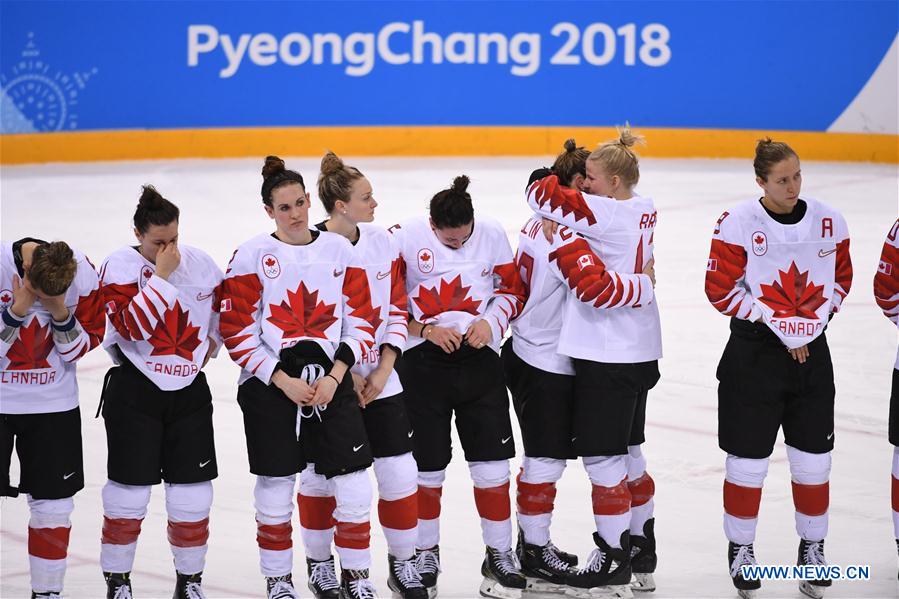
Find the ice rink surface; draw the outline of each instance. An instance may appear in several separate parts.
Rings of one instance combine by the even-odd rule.
[[[742,200],[759,196],[750,160],[645,160],[638,192],[654,198],[659,212],[655,253],[664,347],[661,382],[649,395],[645,452],[657,488],[658,590],[646,599],[735,597],[727,570],[726,545],[721,522],[724,453],[716,445],[716,366],[728,334],[727,319],[712,308],[704,295],[704,276],[712,229],[721,212]],[[897,597],[897,556],[890,513],[890,467],[893,451],[886,438],[891,370],[896,356],[897,333],[873,302],[872,281],[885,235],[897,216],[897,167],[886,165],[803,162],[803,196],[815,197],[841,210],[849,223],[854,276],[852,291],[827,332],[836,372],[836,444],[831,481],[830,528],[825,551],[831,565],[869,564],[872,579],[865,582],[835,582],[825,597]],[[2,239],[9,241],[28,236],[65,240],[87,253],[97,266],[114,249],[134,242],[130,222],[142,183],[152,183],[181,208],[180,242],[207,250],[223,268],[238,244],[260,232],[275,230],[260,205],[261,159],[159,161],[2,167]],[[265,586],[258,567],[252,492],[240,410],[235,400],[238,369],[223,352],[206,370],[213,393],[219,467],[204,588],[210,598],[261,597]],[[370,179],[379,204],[375,222],[384,226],[424,212],[433,193],[449,186],[455,174],[469,174],[476,211],[502,221],[515,248],[518,230],[529,215],[522,192],[529,172],[551,158],[347,159]],[[86,486],[76,497],[65,596],[92,599],[106,594],[98,563],[106,450],[103,421],[94,418],[103,377],[111,361],[102,350],[94,350],[79,363]],[[477,597],[483,548],[468,472],[457,444],[443,494],[440,597]],[[762,564],[794,564],[797,546],[786,451],[781,440],[773,453],[762,501],[755,553]],[[136,598],[171,597],[175,577],[167,540],[163,489],[156,487],[140,538],[133,577]],[[572,462],[559,484],[551,536],[558,545],[585,558],[592,547],[593,523],[588,480],[580,463]],[[27,507],[23,497],[0,501],[0,597],[28,597]],[[372,532],[373,576],[378,589],[387,597],[385,542],[373,513]],[[307,597],[304,557],[295,516],[295,578],[302,597]],[[795,583],[767,581],[759,597],[801,597]],[[305,175],[308,188],[314,188],[318,159],[287,159],[287,165]],[[314,193],[313,223],[325,216]]]

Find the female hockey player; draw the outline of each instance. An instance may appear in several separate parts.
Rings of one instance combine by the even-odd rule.
[[[20,491],[26,494],[30,515],[28,527],[28,549],[31,578],[32,598],[61,597],[66,567],[74,495],[84,486],[81,427],[76,367],[77,361],[101,342],[103,335],[104,317],[99,295],[97,273],[86,257],[60,241],[49,243],[35,238],[26,238],[0,246],[0,307],[3,313],[0,328],[0,475],[0,495],[15,497]],[[9,470],[14,445],[20,465],[19,488],[10,487]]]
[[[828,527],[829,477],[834,439],[834,388],[832,363],[824,330],[850,290],[852,276],[848,230],[842,214],[825,204],[800,195],[802,179],[799,158],[787,144],[766,139],[758,142],[754,163],[756,181],[765,195],[742,202],[721,215],[715,227],[707,267],[705,290],[711,304],[730,319],[731,334],[717,369],[719,408],[719,445],[727,454],[724,487],[724,529],[729,542],[728,555],[732,580],[741,596],[752,596],[760,581],[743,578],[741,566],[756,564],[753,547],[763,483],[779,428],[783,427],[791,474],[797,532],[799,536],[798,565],[825,565],[824,542]],[[802,581],[800,590],[811,597],[821,597],[830,579]]]
[[[877,272],[874,281],[874,297],[886,317],[899,327],[899,239],[899,220],[897,220],[889,231],[883,246]],[[894,534],[897,540],[897,548],[899,548],[899,353],[897,357],[892,376],[892,384],[889,413],[889,441],[894,447],[892,467],[892,476],[891,497]]]
[[[654,482],[648,473],[642,452],[647,394],[659,379],[658,360],[661,356],[661,335],[658,308],[654,299],[653,238],[657,215],[652,199],[634,194],[639,177],[639,162],[631,147],[640,139],[625,128],[617,139],[603,144],[587,158],[584,188],[590,195],[562,186],[554,174],[530,186],[528,203],[539,215],[565,225],[556,232],[548,261],[576,295],[567,298],[557,351],[573,360],[574,382],[571,435],[574,452],[582,458],[591,482],[596,548],[585,566],[567,577],[575,595],[591,595],[587,589],[602,587],[601,596],[629,596],[632,573],[636,574],[635,590],[651,591],[656,587],[652,575],[656,565],[653,508]]]
[[[369,323],[351,307],[369,292],[367,287],[355,287],[347,271],[356,265],[352,244],[340,236],[308,228],[309,201],[301,174],[285,168],[283,160],[271,155],[265,161],[261,194],[266,214],[275,221],[276,231],[259,235],[241,245],[233,255],[222,287],[221,332],[231,357],[242,368],[237,398],[242,410],[251,472],[256,475],[255,502],[261,570],[267,581],[268,599],[298,598],[292,583],[292,506],[296,476],[305,466],[307,452],[317,474],[327,477],[335,494],[336,545],[342,568],[340,595],[346,599],[358,599],[375,595],[369,576],[369,520],[371,489],[366,469],[373,463],[371,449],[348,371],[374,345]]]
[[[102,571],[107,582],[107,599],[131,598],[131,572],[142,522],[146,516],[152,486],[165,481],[168,534],[176,571],[175,599],[204,598],[201,582],[207,548],[210,507],[213,499],[212,480],[217,477],[212,416],[212,396],[202,369],[220,347],[217,289],[224,275],[211,257],[201,250],[179,243],[179,209],[151,186],[144,186],[132,221],[138,245],[122,247],[107,258],[101,268],[101,293],[109,320],[104,345],[116,365],[108,372],[101,400],[108,444],[108,479],[102,491],[104,513],[100,557]]]
[[[388,586],[403,599],[428,597],[416,569],[414,557],[417,532],[417,468],[412,453],[412,431],[405,409],[400,381],[394,369],[394,362],[405,346],[408,330],[405,281],[392,237],[385,229],[371,225],[377,203],[368,180],[357,168],[347,165],[330,151],[322,158],[317,192],[330,218],[315,226],[320,230],[336,233],[348,239],[354,246],[358,267],[348,267],[346,275],[355,291],[350,306],[356,315],[364,319],[372,335],[371,343],[351,370],[374,460],[374,467],[379,489],[378,514],[388,545]],[[311,590],[320,599],[336,596],[337,585],[332,554],[334,494],[324,476],[315,473],[314,464],[309,464],[301,475],[298,501]]]
[[[504,230],[496,221],[474,215],[467,176],[458,176],[450,189],[440,191],[432,198],[428,217],[419,217],[391,228],[406,267],[406,286],[415,338],[410,338],[401,371],[407,408],[414,430],[414,453],[419,469],[417,561],[424,585],[434,594],[439,570],[439,530],[440,498],[447,464],[451,461],[450,428],[453,414],[472,479],[486,549],[480,593],[492,597],[518,597],[525,585],[516,554],[512,549],[509,488],[509,458],[515,455],[508,404],[499,355],[499,345],[509,321],[521,309],[521,284],[515,272],[512,252]]]

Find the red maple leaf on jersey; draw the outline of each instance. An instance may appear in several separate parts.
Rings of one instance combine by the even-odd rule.
[[[269,257],[265,262],[266,266],[271,267],[275,264],[275,260],[273,258]]]
[[[431,256],[426,252],[419,255],[422,261],[426,262],[430,260]]]
[[[434,317],[442,313],[453,311],[468,312],[477,317],[480,300],[474,300],[468,297],[469,286],[462,286],[460,274],[448,283],[441,278],[439,289],[421,287],[419,296],[414,299],[422,313],[421,318],[425,319]]]
[[[349,315],[365,320],[369,326],[356,327],[372,336],[370,340],[366,340],[367,346],[373,347],[375,333],[383,321],[380,317],[381,307],[374,307],[372,303],[369,283],[366,273],[363,269],[355,267],[347,267],[344,281],[343,292],[347,299],[347,303],[353,310]]]
[[[755,243],[761,245],[765,240],[762,236],[758,236],[754,238]]]
[[[562,186],[559,181],[557,176],[551,175],[534,183],[532,188],[537,202],[542,208],[548,201],[551,211],[560,209],[564,217],[573,212],[576,221],[586,219],[588,225],[596,224],[596,219],[580,191]]]
[[[201,344],[198,335],[200,329],[189,322],[188,312],[182,310],[180,303],[176,301],[172,309],[166,311],[162,319],[158,321],[153,333],[148,340],[153,347],[152,355],[176,355],[188,360],[193,360],[193,352]]]
[[[10,348],[7,354],[9,361],[8,370],[30,370],[51,368],[47,358],[53,347],[49,324],[41,326],[37,318],[33,318],[28,325],[20,326],[18,337]]]
[[[327,304],[323,301],[318,301],[318,291],[309,292],[302,281],[296,292],[287,291],[287,301],[283,301],[278,305],[270,304],[271,314],[267,320],[282,330],[284,338],[309,337],[326,339],[325,331],[338,319],[334,316],[335,304]]]
[[[13,298],[8,294],[4,293],[0,298],[0,302],[7,303]]]
[[[779,271],[780,281],[775,281],[773,285],[761,284],[762,296],[758,299],[773,309],[775,318],[782,318],[797,317],[818,320],[817,309],[828,300],[823,295],[823,285],[816,285],[808,280],[808,271],[800,273],[795,263],[793,261],[787,272]]]

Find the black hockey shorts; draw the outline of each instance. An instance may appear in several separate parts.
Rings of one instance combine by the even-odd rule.
[[[20,465],[20,478],[18,492],[27,493],[37,500],[61,499],[74,496],[84,485],[80,408],[76,407],[70,411],[33,414],[0,414],[0,494],[15,496],[16,490],[10,487],[9,471],[14,444]]]
[[[420,471],[436,471],[445,469],[451,460],[451,422],[455,412],[456,427],[467,462],[505,460],[515,456],[515,450],[509,411],[509,403],[499,356],[489,346],[478,349],[465,345],[450,355],[430,342],[425,342],[406,352],[403,357],[401,373],[407,410],[414,430],[413,451]]]
[[[808,345],[809,355],[804,365],[794,360],[784,345],[765,325],[731,319],[731,334],[717,369],[718,387],[718,432],[720,448],[730,454],[743,458],[760,459],[768,457],[772,453],[779,428],[783,427],[786,445],[810,453],[827,453],[834,447],[834,406],[835,390],[831,357],[824,332]]]
[[[606,363],[574,359],[575,376],[574,387],[574,403],[572,423],[572,443],[577,456],[611,456],[628,454],[628,446],[643,444],[644,438],[646,404],[649,391],[660,379],[657,361],[634,363]]]
[[[315,472],[328,478],[363,470],[371,466],[373,456],[364,421],[353,386],[351,374],[348,370],[337,388],[331,401],[326,406],[300,408],[301,416],[300,439],[306,460],[315,464]],[[316,342],[302,342],[281,352],[282,366],[287,374],[307,379],[312,382],[329,373],[334,364]]]
[[[381,458],[401,455],[412,451],[414,430],[407,415],[403,392],[395,395],[374,400],[365,406],[362,413],[367,436],[371,445],[371,451],[374,458]]]
[[[131,363],[124,358],[121,366],[113,367],[107,373],[101,400],[108,447],[107,471],[109,480],[128,485],[155,485],[163,480],[172,484],[187,484],[208,481],[218,477],[213,428],[213,408],[211,395],[204,372],[200,371],[189,385],[179,390],[165,391],[160,389]]]
[[[899,446],[899,370],[894,368],[892,376],[892,381],[889,416],[889,429],[888,437],[891,444],[895,446]]]
[[[574,403],[574,376],[546,372],[525,362],[514,352],[513,339],[509,338],[502,347],[501,357],[507,386],[512,396],[513,403],[520,427],[526,456],[560,459],[571,459],[576,457],[571,440],[572,436],[572,419]]]

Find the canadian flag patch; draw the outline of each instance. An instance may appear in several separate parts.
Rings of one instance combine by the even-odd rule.
[[[222,313],[230,311],[232,306],[231,299],[229,298],[225,298],[221,300],[220,307],[220,312]]]
[[[117,310],[117,306],[115,301],[108,301],[105,305],[105,309],[107,314],[114,314]]]
[[[586,268],[590,266],[594,266],[593,256],[589,254],[584,254],[578,258],[577,262],[580,270],[584,270]]]
[[[709,259],[707,265],[707,271],[712,272],[716,272],[717,270],[717,259]]]
[[[879,272],[889,276],[892,275],[892,271],[893,265],[890,263],[883,261],[879,262],[878,270]]]

